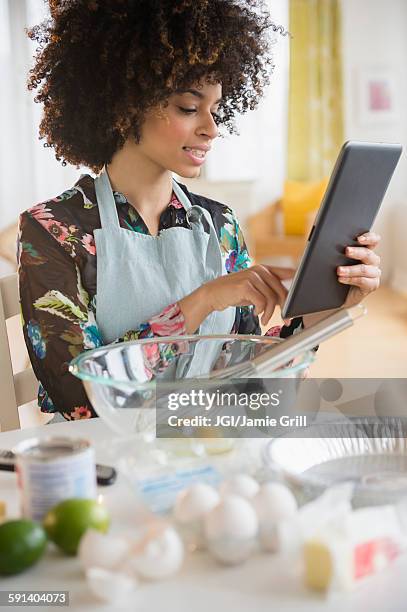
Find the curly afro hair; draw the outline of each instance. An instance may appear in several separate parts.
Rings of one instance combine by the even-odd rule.
[[[234,116],[256,107],[273,70],[270,31],[288,34],[282,27],[273,24],[263,0],[49,0],[50,18],[25,31],[30,38],[38,43],[33,67],[29,72],[27,86],[30,91],[42,85],[33,101],[45,104],[38,139],[46,138],[45,147],[54,147],[57,161],[86,166],[96,173],[107,164],[130,136],[140,143],[140,129],[146,112],[153,107],[166,107],[169,95],[180,89],[185,89],[205,79],[208,83],[221,83],[223,95],[216,121],[219,126],[224,125],[230,133],[236,133]]]

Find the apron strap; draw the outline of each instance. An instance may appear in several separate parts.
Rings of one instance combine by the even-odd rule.
[[[192,205],[188,197],[175,180],[173,178],[173,189],[180,202],[181,202],[189,215],[193,210],[197,210],[199,221],[203,214],[208,222],[210,232],[207,255],[206,267],[217,271],[218,276],[223,274],[222,258],[219,241],[216,233],[210,213],[204,208],[198,205]],[[192,227],[196,224],[190,224]]]
[[[113,227],[120,228],[120,225],[115,201],[107,172],[105,165],[100,174],[95,179],[95,188],[101,224],[101,228],[105,228],[109,226]]]
[[[185,193],[173,177],[173,188],[174,192],[178,199],[187,211],[192,208],[191,207],[191,203],[189,199]]]

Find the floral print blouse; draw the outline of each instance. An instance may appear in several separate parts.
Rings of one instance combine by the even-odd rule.
[[[94,177],[84,173],[71,189],[50,200],[37,204],[20,215],[17,251],[20,297],[23,331],[29,355],[35,374],[39,381],[38,404],[43,412],[60,412],[68,420],[94,417],[96,414],[85,392],[82,382],[67,370],[71,359],[86,350],[97,348],[103,344],[96,320],[96,250],[93,231],[101,227],[94,185]],[[184,185],[180,184],[192,203],[206,208],[210,213],[217,232],[226,271],[230,273],[250,267],[251,262],[238,221],[232,209],[225,205],[190,192]],[[116,342],[161,336],[186,334],[183,315],[176,301],[136,329],[127,330]],[[120,226],[129,230],[148,234],[149,230],[140,215],[122,193],[114,192]],[[171,200],[160,216],[159,231],[173,226],[188,227],[185,209],[173,192]],[[253,306],[237,307],[232,333],[247,334],[261,334],[258,317],[253,315]],[[297,318],[288,326],[276,326],[267,331],[267,335],[286,337],[302,327],[302,318]]]

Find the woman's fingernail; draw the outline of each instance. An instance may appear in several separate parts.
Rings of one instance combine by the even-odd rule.
[[[361,236],[360,235],[359,240],[365,242],[367,238],[365,237],[367,236]]]

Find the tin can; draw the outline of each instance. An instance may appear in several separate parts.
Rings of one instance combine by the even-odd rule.
[[[24,517],[37,521],[41,521],[49,509],[64,499],[73,498],[96,498],[97,494],[96,473],[94,450],[89,441],[67,437],[46,437],[28,439],[17,445],[13,450],[16,455],[16,469],[21,498],[21,510]]]

